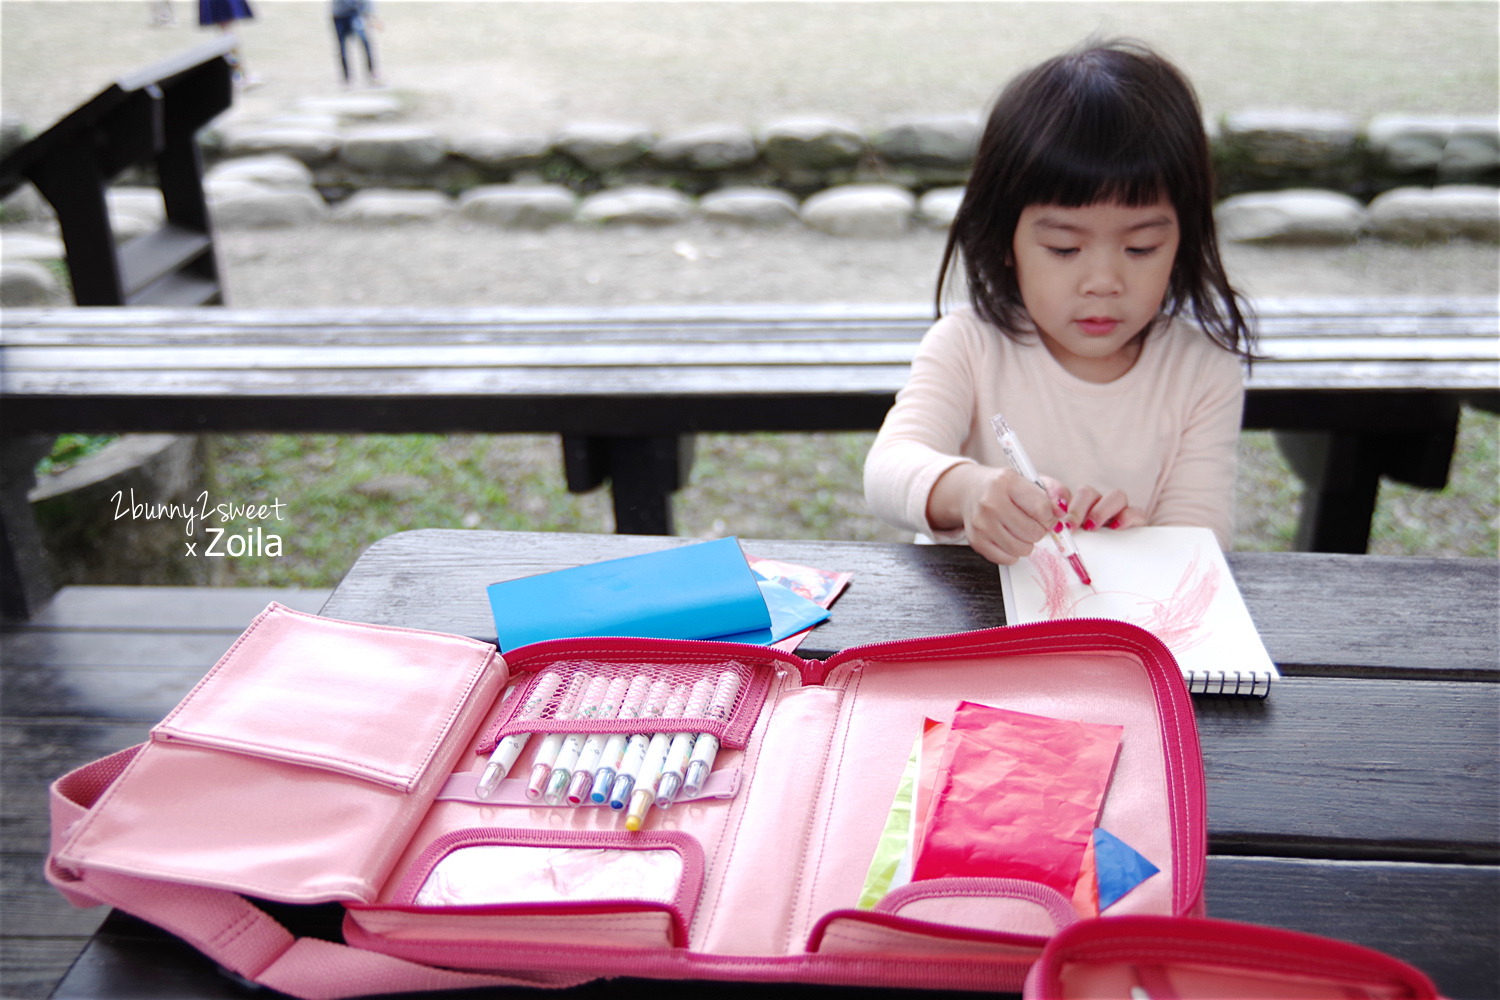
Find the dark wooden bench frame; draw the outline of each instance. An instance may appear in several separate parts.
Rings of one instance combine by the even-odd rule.
[[[0,162],[0,197],[30,180],[55,209],[64,242],[74,300],[79,306],[152,305],[198,306],[223,302],[203,182],[203,166],[196,133],[232,105],[233,89],[227,56],[237,42],[231,37],[207,42],[121,79]],[[147,166],[154,170],[163,198],[166,220],[158,229],[118,246],[111,224],[105,189],[130,167]]]
[[[433,433],[543,432],[561,434],[568,487],[579,492],[612,481],[617,530],[634,534],[670,534],[672,493],[687,479],[693,433],[873,430],[878,428],[905,378],[912,349],[932,319],[923,306],[685,306],[605,309],[153,310],[10,310],[0,320],[0,417],[7,545],[21,553],[29,509],[23,503],[37,436],[66,431]],[[1445,485],[1462,403],[1500,409],[1494,299],[1272,299],[1258,304],[1265,359],[1253,365],[1243,426],[1288,434],[1294,462],[1308,484],[1297,547],[1315,551],[1363,552],[1381,475],[1433,489]],[[12,578],[11,602],[29,603]]]

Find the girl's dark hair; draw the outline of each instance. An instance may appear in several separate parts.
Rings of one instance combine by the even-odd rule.
[[[1247,358],[1253,357],[1254,338],[1245,316],[1249,307],[1229,283],[1220,260],[1213,212],[1214,176],[1200,108],[1190,82],[1176,67],[1141,43],[1117,40],[1086,46],[1047,61],[1011,80],[997,99],[982,136],[965,194],[950,230],[937,284],[936,309],[942,315],[944,282],[961,259],[975,312],[1013,338],[1032,329],[1021,298],[1011,255],[1019,215],[1027,206],[1044,204],[1073,207],[1112,202],[1132,207],[1154,204],[1165,194],[1178,216],[1180,241],[1163,308],[1173,318],[1187,310],[1214,342]]]

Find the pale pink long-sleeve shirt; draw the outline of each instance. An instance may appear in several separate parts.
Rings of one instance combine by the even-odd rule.
[[[885,420],[864,465],[865,494],[870,509],[883,520],[944,542],[963,542],[963,531],[935,532],[926,519],[928,497],[941,474],[964,461],[1008,468],[989,420],[1002,412],[1040,472],[1074,489],[1089,484],[1103,493],[1119,487],[1152,525],[1189,525],[1211,527],[1225,550],[1232,544],[1235,460],[1244,400],[1242,362],[1189,323],[1178,321],[1158,327],[1146,338],[1139,360],[1124,376],[1105,384],[1088,383],[1067,372],[1034,336],[1018,343],[965,308],[941,318],[923,338],[913,362],[910,378]]]

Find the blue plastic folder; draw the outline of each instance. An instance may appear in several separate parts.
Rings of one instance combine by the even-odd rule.
[[[778,641],[826,618],[828,611],[776,584],[756,580],[734,536],[492,584],[487,589],[502,652],[541,640],[590,636],[619,636],[716,640],[764,644]],[[774,588],[769,601],[764,591]]]

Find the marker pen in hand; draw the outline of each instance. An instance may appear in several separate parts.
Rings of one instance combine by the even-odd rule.
[[[564,741],[565,733],[549,733],[543,739],[537,750],[526,792],[527,798],[534,801],[542,798],[551,770]],[[575,672],[569,680],[554,717],[557,721],[564,721],[570,718],[591,679],[587,673]]]
[[[1008,459],[1018,474],[1034,483],[1045,491],[1045,487],[1014,432],[1008,425],[1001,414],[996,413],[991,419],[992,426]],[[1063,522],[1060,530],[1052,530],[1051,535],[1060,552],[1069,563],[1084,585],[1091,585],[1091,579],[1080,558],[1069,527]]]
[[[480,798],[488,798],[514,765],[532,735],[528,732],[518,732],[507,736],[498,742],[478,783],[476,791]],[[546,671],[537,680],[531,692],[517,714],[516,719],[536,719],[561,685],[561,675],[555,671]]]
[[[609,803],[612,809],[622,810],[628,805],[651,739],[650,735],[638,733],[631,736],[610,792]],[[651,685],[643,717],[648,718],[660,718],[671,693],[671,687],[665,680],[660,680]]]
[[[672,734],[663,732],[653,734],[630,799],[626,822],[626,829],[633,832],[641,829],[647,812],[656,799],[656,789],[672,740]],[[668,718],[683,716],[688,694],[687,685],[679,685],[674,690],[663,713]]]
[[[672,805],[683,786],[685,769],[697,735],[689,730],[673,734],[657,787],[655,803],[658,808],[667,809]],[[684,715],[689,718],[701,718],[704,714],[714,688],[713,680],[706,677],[695,682],[686,704]]]
[[[580,805],[588,796],[593,784],[593,774],[599,763],[608,734],[594,733],[588,734],[566,790],[566,801],[571,805]],[[618,677],[609,682],[607,690],[594,717],[601,720],[616,718],[629,684],[629,678]]]
[[[712,768],[720,747],[720,740],[711,733],[700,733],[695,741],[692,754],[687,767],[683,787],[684,795],[695,796],[700,792]],[[740,686],[740,676],[734,671],[726,670],[720,674],[715,691],[707,711],[708,718],[723,720],[727,718],[738,694]]]
[[[543,798],[548,805],[556,806],[563,803],[573,770],[579,760],[587,737],[585,733],[566,733],[546,783]],[[597,716],[600,704],[605,697],[610,681],[607,677],[593,676],[577,708],[571,715],[571,720],[590,720]]]
[[[596,803],[603,803],[607,800],[618,769],[621,765],[630,737],[629,733],[617,733],[607,736],[594,776],[590,799]],[[643,710],[650,682],[646,676],[638,675],[631,680],[618,714],[620,720],[637,719]]]

